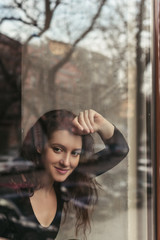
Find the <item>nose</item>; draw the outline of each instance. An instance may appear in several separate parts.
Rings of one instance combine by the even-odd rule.
[[[60,161],[60,164],[64,167],[68,167],[70,164],[70,153],[65,153]]]

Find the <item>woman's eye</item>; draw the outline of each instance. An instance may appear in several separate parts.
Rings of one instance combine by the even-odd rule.
[[[59,153],[63,150],[62,149],[57,147],[53,147],[54,152]]]
[[[72,155],[76,157],[77,156],[81,154],[82,153],[78,152],[74,151],[73,153],[72,151]]]

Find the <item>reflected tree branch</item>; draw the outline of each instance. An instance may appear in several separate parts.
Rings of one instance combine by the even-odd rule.
[[[27,11],[23,5],[25,1],[23,0],[20,2],[19,2],[16,0],[14,0],[15,5],[16,3],[17,8],[18,8],[23,11],[28,19],[30,19],[33,25],[38,27],[38,23],[37,25],[38,19],[35,20],[34,18],[29,15]]]
[[[45,0],[45,18],[44,29],[38,34],[39,38],[45,31],[49,29],[51,22],[52,19],[54,15],[55,11],[60,4],[61,2],[61,0],[56,0],[55,7],[54,5],[53,9],[51,9],[50,4],[51,4],[49,0]]]
[[[42,29],[41,30],[37,35],[37,37],[39,37],[45,32],[49,29],[51,22],[52,19],[54,15],[55,11],[61,2],[61,0],[56,0],[55,6],[54,6],[52,10],[51,8],[51,4],[49,0],[45,0],[45,17],[44,28]],[[26,50],[27,45],[32,38],[36,36],[31,35],[26,41],[24,50],[26,53],[27,48]]]
[[[98,17],[99,17],[103,7],[107,0],[102,0],[99,7],[97,12],[93,18],[91,23],[89,27],[80,35],[78,39],[74,42],[73,47],[75,47],[87,34],[92,30],[95,23]]]
[[[90,25],[75,41],[72,46],[69,52],[65,55],[63,59],[60,60],[57,64],[53,66],[51,70],[49,71],[48,78],[48,82],[52,82],[52,85],[54,80],[54,79],[57,72],[67,61],[69,61],[70,58],[72,54],[73,53],[76,46],[81,40],[85,38],[88,33],[92,30],[97,19],[99,17],[103,7],[107,0],[102,0],[98,9],[95,15],[92,20]]]
[[[5,17],[0,20],[0,24],[1,24],[5,21],[18,21],[28,25],[34,24],[31,22],[26,21],[21,18],[9,17]],[[38,26],[37,25],[37,27],[38,27]]]

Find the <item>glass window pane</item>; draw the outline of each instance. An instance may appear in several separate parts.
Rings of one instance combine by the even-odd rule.
[[[91,231],[86,232],[87,239],[92,240],[108,238],[114,240],[139,240],[154,239],[154,184],[153,174],[154,170],[154,151],[152,147],[153,141],[152,111],[154,95],[153,76],[154,63],[152,58],[153,46],[153,9],[151,0],[119,0],[115,1],[107,0],[94,1],[80,0],[48,1],[16,0],[0,1],[1,14],[0,19],[0,99],[0,134],[1,138],[0,153],[0,180],[1,184],[0,193],[0,209],[3,219],[9,211],[13,217],[30,214],[27,209],[19,209],[12,200],[4,211],[4,200],[9,193],[8,187],[13,189],[12,197],[17,191],[17,182],[21,179],[22,185],[18,186],[24,189],[25,175],[31,180],[34,174],[39,174],[39,169],[35,171],[35,166],[29,158],[25,160],[21,155],[21,147],[27,132],[39,117],[48,111],[58,109],[66,109],[78,114],[87,109],[93,109],[107,119],[122,132],[129,146],[129,154],[117,166],[97,177],[97,181],[101,186],[98,190],[99,199],[92,214],[91,223]],[[75,211],[71,208],[64,224],[60,224],[60,229],[56,239],[83,239],[83,228],[77,237],[75,233]],[[104,148],[103,138],[94,132],[94,151],[98,152]],[[112,149],[117,156],[126,151],[125,147],[112,144]],[[27,232],[26,239],[30,237]],[[111,151],[109,146],[106,151]],[[27,217],[26,223],[30,223]],[[7,236],[11,237],[12,233]]]

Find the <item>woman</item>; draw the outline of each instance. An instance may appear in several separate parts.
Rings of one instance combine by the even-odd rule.
[[[34,162],[37,170],[28,175],[26,174],[21,174],[21,188],[16,197],[12,198],[12,202],[16,205],[25,216],[30,225],[26,227],[26,225],[21,223],[24,227],[9,222],[8,229],[12,227],[12,233],[5,235],[5,230],[1,237],[7,237],[13,239],[55,239],[57,235],[60,226],[62,209],[68,211],[70,204],[72,204],[76,212],[76,234],[81,226],[85,237],[86,228],[90,226],[89,215],[91,207],[94,206],[97,200],[97,185],[94,177],[107,171],[120,162],[126,155],[128,151],[127,143],[121,133],[106,119],[101,115],[92,109],[83,111],[77,116],[70,112],[65,110],[56,110],[48,112],[41,117],[39,119],[28,132],[23,142],[21,155],[25,159],[29,159]],[[98,153],[94,153],[93,144],[93,139],[91,135],[95,132],[99,134],[104,143],[106,148]]]

